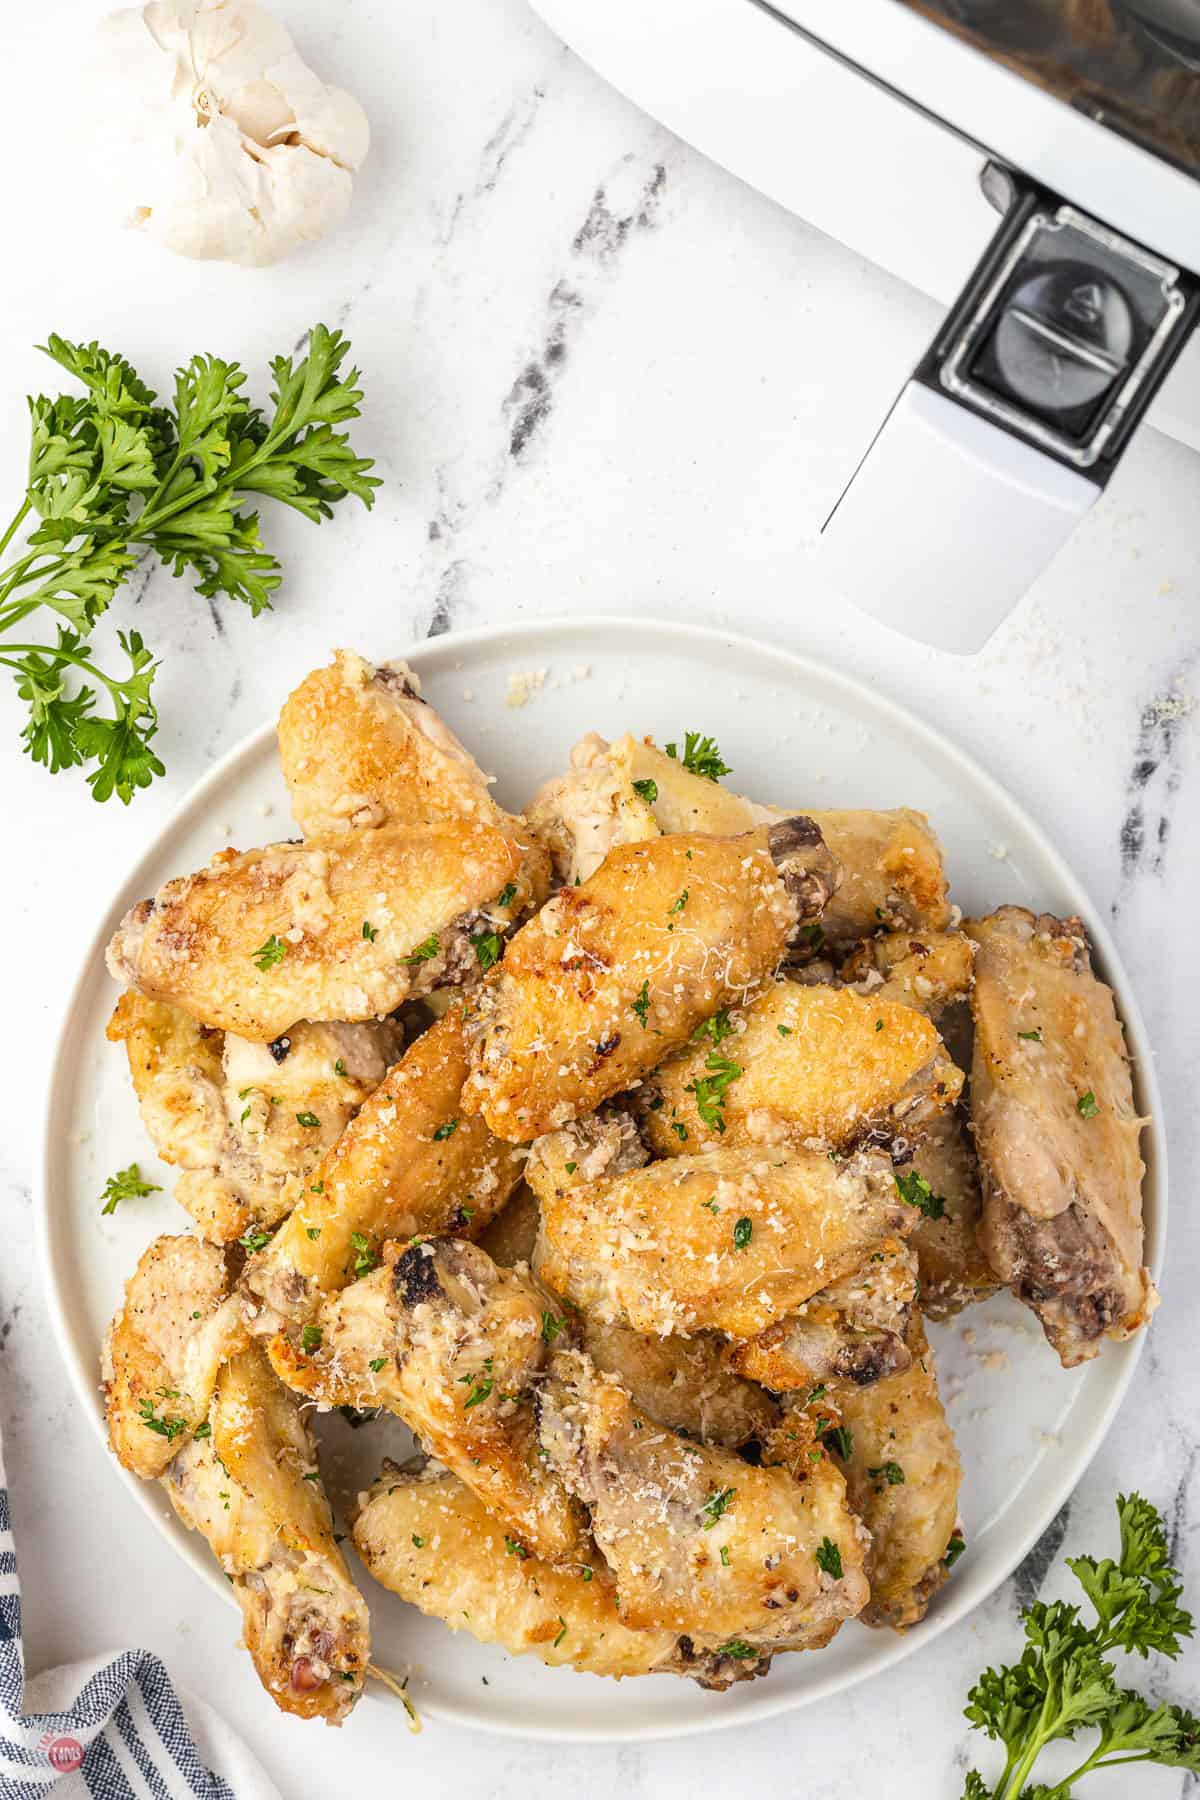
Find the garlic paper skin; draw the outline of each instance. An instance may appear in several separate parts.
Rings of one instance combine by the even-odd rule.
[[[340,222],[350,203],[354,173],[368,153],[369,131],[365,113],[351,94],[324,84],[297,53],[289,32],[254,0],[155,0],[111,14],[100,27],[95,73],[102,114],[100,142],[129,222],[179,255],[256,266],[274,263],[305,242],[320,238]]]

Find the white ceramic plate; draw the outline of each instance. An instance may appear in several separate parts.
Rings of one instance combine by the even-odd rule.
[[[856,683],[795,657],[725,633],[603,618],[489,630],[427,642],[409,654],[429,698],[497,778],[500,801],[518,809],[543,779],[564,768],[569,748],[583,731],[653,733],[661,743],[694,728],[714,735],[733,771],[730,785],[764,800],[817,807],[911,805],[927,811],[944,842],[954,897],[967,913],[1008,900],[1084,918],[1126,1024],[1142,1113],[1155,1119],[1145,1141],[1148,1261],[1158,1269],[1165,1221],[1165,1160],[1153,1064],[1136,1004],[1105,928],[1078,882],[1039,829],[983,771],[919,721]],[[374,1660],[391,1669],[413,1668],[412,1693],[422,1713],[507,1733],[548,1738],[644,1739],[744,1723],[832,1694],[912,1654],[969,1612],[1010,1572],[1058,1510],[1098,1446],[1133,1373],[1141,1342],[1109,1347],[1083,1371],[1062,1372],[1028,1312],[1004,1296],[931,1333],[966,1472],[961,1504],[969,1547],[923,1625],[902,1638],[849,1624],[821,1654],[781,1656],[767,1678],[716,1695],[669,1676],[617,1683],[506,1656],[424,1618],[362,1576],[372,1610]],[[141,1126],[121,1051],[102,1036],[117,991],[104,970],[103,948],[120,913],[171,875],[197,867],[228,840],[245,847],[292,833],[270,725],[228,755],[183,803],[100,920],[61,1030],[48,1101],[38,1214],[45,1283],[61,1345],[86,1410],[104,1434],[96,1378],[101,1337],[139,1254],[154,1235],[188,1224],[169,1196],[173,1172],[157,1162]],[[373,1478],[383,1454],[407,1452],[408,1435],[385,1418],[353,1431],[336,1413],[320,1423],[324,1463],[335,1501]],[[158,1490],[119,1471],[112,1470],[200,1575],[228,1600],[228,1587],[200,1538],[183,1530]],[[98,1199],[106,1175],[134,1160],[167,1191],[102,1218]],[[537,672],[527,705],[509,705],[509,677]]]

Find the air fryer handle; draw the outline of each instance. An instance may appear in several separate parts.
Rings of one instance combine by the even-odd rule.
[[[1200,282],[1062,200],[989,163],[982,174],[984,190],[1003,215],[997,231],[829,518],[820,540],[819,563],[834,585],[874,616],[929,644],[963,653],[978,650],[1053,556],[1107,483],[1132,432],[1200,317]]]
[[[824,528],[817,553],[818,566],[830,583],[867,613],[900,632],[945,650],[970,654],[980,649],[1053,556],[1100,493],[1099,485],[915,380],[908,382]]]

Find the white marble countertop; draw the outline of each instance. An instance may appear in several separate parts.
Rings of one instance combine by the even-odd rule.
[[[304,48],[365,101],[375,137],[350,224],[334,239],[275,270],[249,273],[172,261],[92,215],[86,156],[59,126],[57,87],[98,9],[90,0],[44,0],[7,13],[0,163],[8,172],[0,356],[0,481],[15,496],[25,455],[24,394],[54,377],[32,348],[52,330],[119,346],[160,386],[175,362],[200,347],[239,356],[260,384],[267,360],[318,318],[346,327],[365,375],[369,412],[356,433],[387,481],[372,516],[346,509],[320,531],[271,515],[287,576],[272,617],[211,606],[159,571],[120,603],[164,662],[158,690],[168,778],[126,810],[92,805],[78,779],[51,779],[17,755],[18,708],[0,687],[0,738],[10,866],[3,903],[9,1026],[1,1051],[8,1104],[0,1160],[0,1394],[33,1668],[137,1641],[238,1726],[287,1795],[382,1793],[398,1781],[493,1795],[683,1796],[785,1781],[788,1792],[832,1799],[957,1800],[968,1735],[960,1715],[967,1684],[984,1664],[1016,1653],[1016,1602],[1037,1590],[1052,1552],[1107,1546],[1113,1494],[1135,1483],[1168,1512],[1184,1569],[1198,1584],[1191,1499],[1200,1435],[1191,1296],[1200,1277],[1200,1237],[1187,1200],[1198,1151],[1194,896],[1200,883],[1200,715],[1188,709],[1200,675],[1200,466],[1192,454],[1143,430],[1103,501],[981,657],[964,662],[891,638],[821,587],[806,567],[805,548],[931,326],[932,306],[713,167],[628,106],[553,40],[518,0],[277,0]],[[383,656],[429,633],[489,621],[582,611],[646,614],[736,626],[855,672],[939,725],[993,771],[1051,832],[1112,921],[1157,1047],[1176,1183],[1163,1306],[1123,1414],[1046,1544],[975,1617],[868,1688],[755,1728],[664,1745],[575,1747],[497,1740],[432,1723],[419,1739],[380,1729],[371,1699],[337,1736],[272,1714],[234,1649],[236,1619],[141,1526],[57,1366],[30,1250],[30,1173],[46,1057],[94,910],[185,789],[340,641]],[[1176,1671],[1181,1696],[1200,1703],[1200,1656]],[[1190,1792],[1187,1778],[1150,1773],[1146,1796]],[[1095,1800],[1127,1792],[1120,1778],[1095,1781]]]

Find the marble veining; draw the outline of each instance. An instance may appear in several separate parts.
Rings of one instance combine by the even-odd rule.
[[[116,231],[78,195],[88,148],[44,127],[44,93],[95,20],[95,0],[47,0],[8,19],[0,152],[14,171],[38,156],[38,180],[9,183],[5,225],[12,246],[0,316],[0,480],[18,492],[27,450],[23,397],[54,378],[32,349],[51,329],[114,344],[164,389],[177,362],[199,349],[238,356],[265,397],[268,359],[321,318],[348,331],[368,399],[355,434],[385,480],[371,514],[349,505],[317,531],[264,502],[262,524],[286,571],[271,614],[200,601],[158,564],[141,564],[102,634],[134,621],[162,663],[158,694],[168,778],[126,810],[93,806],[80,782],[47,776],[18,755],[19,706],[0,681],[0,748],[7,844],[3,1142],[0,1146],[0,1398],[34,1667],[139,1641],[243,1732],[288,1796],[475,1791],[494,1799],[683,1800],[764,1786],[811,1800],[959,1800],[964,1766],[996,1767],[960,1710],[975,1673],[1018,1652],[1017,1611],[1032,1598],[1069,1592],[1063,1557],[1111,1548],[1114,1495],[1135,1485],[1165,1510],[1191,1600],[1200,1608],[1200,1400],[1194,1376],[1200,1238],[1189,1191],[1200,1154],[1194,909],[1200,882],[1200,542],[1196,456],[1142,431],[1106,494],[1029,597],[978,658],[961,662],[891,636],[818,584],[804,553],[937,320],[936,308],[707,162],[634,109],[553,40],[520,0],[273,1],[366,104],[375,138],[345,230],[278,269],[250,274],[171,261]],[[749,631],[853,673],[912,708],[972,753],[1040,819],[1113,925],[1157,1049],[1175,1193],[1161,1308],[1131,1392],[1088,1473],[1018,1570],[969,1620],[867,1687],[756,1727],[662,1745],[532,1745],[434,1724],[410,1739],[389,1703],[369,1699],[344,1733],[314,1732],[267,1711],[234,1650],[235,1620],[144,1527],[76,1405],[53,1343],[32,1249],[30,1186],[49,1054],[96,911],[182,794],[339,642],[382,658],[425,636],[502,619],[589,613],[652,615]],[[1183,1800],[1196,1783],[1164,1772],[1096,1780],[1088,1800]],[[1138,1667],[1137,1675],[1200,1707],[1200,1656],[1191,1651],[1173,1671]],[[770,721],[782,767],[787,768],[786,721]],[[682,725],[704,727],[704,694]]]

